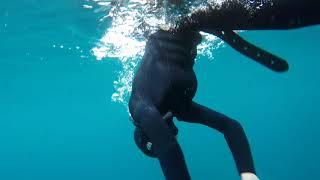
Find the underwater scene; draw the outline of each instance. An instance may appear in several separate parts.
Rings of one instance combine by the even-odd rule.
[[[201,0],[187,2],[179,11],[167,6],[160,7],[149,0],[5,0],[0,3],[0,175],[0,180],[165,180],[158,160],[147,156],[136,146],[133,135],[135,127],[131,121],[128,106],[129,98],[132,91],[132,81],[144,54],[147,38],[159,29],[176,27],[176,22],[193,11],[203,9],[208,2]],[[224,114],[240,122],[244,129],[249,141],[257,175],[262,180],[283,180],[320,179],[319,165],[320,159],[320,50],[320,25],[290,30],[241,30],[235,32],[252,43],[286,60],[290,66],[287,72],[275,72],[236,51],[229,45],[216,36],[201,31],[202,42],[198,45],[194,68],[198,82],[198,90],[194,98],[195,101]],[[222,179],[229,180],[240,179],[234,160],[223,134],[205,126],[182,122],[175,120],[175,124],[179,130],[177,138],[183,152],[190,175],[192,180]],[[213,0],[217,5],[224,0]]]

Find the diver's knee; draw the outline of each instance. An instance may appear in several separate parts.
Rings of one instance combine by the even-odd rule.
[[[146,155],[153,158],[157,156],[156,155],[154,151],[154,148],[153,144],[150,139],[141,128],[137,127],[136,127],[134,131],[134,139],[135,143],[140,150]]]
[[[137,126],[135,129],[134,134],[134,139],[137,146],[144,154],[150,157],[158,157],[174,149],[179,148],[179,145],[176,139],[173,135],[165,133],[166,134],[158,134],[159,137],[154,138],[156,137],[153,135],[149,135],[141,128]]]

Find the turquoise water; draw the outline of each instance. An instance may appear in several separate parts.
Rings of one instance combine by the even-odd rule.
[[[107,60],[97,61],[91,51],[109,26],[108,22],[98,22],[105,14],[82,8],[86,1],[77,0],[59,1],[39,0],[1,1],[0,12],[0,173],[0,180],[58,180],[143,179],[159,180],[164,179],[157,161],[144,156],[135,146],[132,135],[133,127],[128,120],[127,109],[120,103],[111,101],[111,96],[115,91],[113,83],[117,78],[121,63]],[[240,33],[243,37],[287,59],[290,64],[289,73],[277,74],[268,70],[239,54],[227,46],[215,49],[213,61],[202,57],[195,66],[199,82],[199,89],[196,97],[196,101],[215,109],[240,121],[243,125],[250,140],[258,174],[261,179],[283,180],[320,179],[318,168],[320,160],[320,135],[319,126],[320,86],[319,81],[320,73],[319,37],[320,27],[311,27],[303,29],[288,31],[254,31]],[[205,127],[181,123],[177,123],[180,130],[179,139],[184,152],[191,175],[195,180],[216,179],[239,179],[231,155],[222,135]]]

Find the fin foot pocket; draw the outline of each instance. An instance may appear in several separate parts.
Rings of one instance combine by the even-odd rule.
[[[216,31],[212,33],[217,36],[221,39],[227,43],[234,49],[244,55],[248,57],[266,67],[276,72],[284,72],[288,71],[289,67],[289,65],[285,60],[262,49],[252,44],[245,40],[233,31]]]

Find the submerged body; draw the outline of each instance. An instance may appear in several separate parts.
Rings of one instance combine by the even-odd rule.
[[[175,137],[177,132],[171,130],[175,129],[172,119],[168,122],[163,117],[167,112],[171,112],[180,121],[202,124],[221,132],[224,136],[232,153],[239,173],[243,175],[242,178],[246,177],[247,173],[251,174],[255,174],[255,169],[248,141],[243,129],[240,123],[226,116],[192,101],[197,89],[197,82],[193,67],[196,54],[196,46],[201,40],[198,31],[202,30],[214,34],[218,33],[222,39],[229,43],[235,49],[249,57],[256,58],[256,61],[275,71],[280,72],[286,71],[288,67],[281,58],[276,61],[272,60],[265,60],[270,57],[275,58],[267,53],[260,54],[259,49],[247,43],[238,37],[234,38],[230,38],[228,34],[234,36],[231,32],[225,35],[224,31],[229,32],[236,29],[249,30],[255,29],[259,30],[266,29],[286,29],[297,28],[320,23],[320,13],[310,12],[308,11],[319,7],[320,2],[308,0],[305,5],[302,1],[293,1],[294,3],[287,1],[267,1],[273,3],[268,9],[264,9],[261,13],[253,14],[243,13],[243,4],[239,3],[240,1],[230,0],[228,5],[224,6],[217,11],[201,12],[192,16],[196,21],[188,19],[180,26],[180,30],[174,32],[159,31],[149,37],[142,61],[133,81],[132,92],[129,103],[129,110],[136,126],[143,135],[141,137],[146,138],[152,142],[152,149],[145,148],[143,143],[137,146],[145,153],[150,156],[157,157],[159,161],[164,174],[167,180],[189,180],[190,176],[186,165],[182,151]],[[270,19],[272,12],[277,15]],[[253,56],[257,53],[264,56]],[[240,47],[245,44],[247,47]],[[295,12],[288,11],[295,10]]]
[[[132,93],[129,104],[130,113],[134,120],[137,127],[146,133],[154,145],[154,151],[155,155],[159,160],[162,168],[167,179],[172,180],[177,179],[186,180],[190,178],[180,147],[171,129],[174,124],[169,124],[161,118],[170,110],[178,120],[193,123],[199,123],[215,129],[223,133],[234,157],[239,173],[248,172],[254,173],[255,172],[252,158],[248,142],[242,127],[238,122],[219,113],[198,104],[192,100],[197,90],[197,82],[195,74],[193,70],[194,60],[196,53],[195,49],[200,40],[199,34],[194,32],[181,33],[174,35],[168,32],[158,31],[149,40],[146,47],[146,53],[143,58],[139,69],[133,81],[133,86]]]
[[[189,104],[196,93],[197,85],[196,77],[193,68],[195,55],[191,53],[196,51],[196,44],[192,45],[195,42],[200,42],[199,35],[195,33],[189,34],[194,37],[188,40],[190,42],[183,41],[183,36],[177,37],[163,31],[160,31],[153,35],[148,42],[146,48],[146,53],[135,76],[133,81],[132,94],[130,102],[136,98],[134,97],[140,97],[153,103],[162,115],[163,114],[169,111],[176,113],[182,110],[184,105],[182,104]]]

